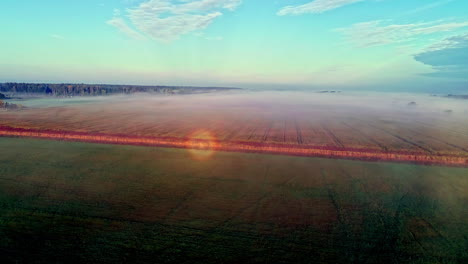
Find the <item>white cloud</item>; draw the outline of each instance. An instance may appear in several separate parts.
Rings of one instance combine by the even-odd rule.
[[[316,0],[305,4],[292,6],[288,6],[284,7],[278,11],[277,15],[281,16],[288,15],[298,15],[310,13],[322,13],[326,11],[338,8],[347,5],[363,1],[365,0]]]
[[[468,33],[463,34],[446,38],[439,42],[435,44],[428,47],[425,51],[426,52],[436,51],[441,50],[457,48],[462,48],[460,47],[467,48],[468,46]]]
[[[464,27],[468,27],[468,22],[458,22],[446,23],[439,21],[423,23],[403,24],[395,24],[385,25],[385,21],[369,21],[371,22],[358,23],[351,26],[352,27],[338,29],[338,31],[343,33],[349,41],[360,47],[366,47],[397,43],[403,43],[414,39],[416,36],[427,35],[440,32],[447,32]]]
[[[122,18],[118,17],[114,17],[114,18],[106,22],[108,24],[115,27],[116,28],[130,37],[136,39],[145,39],[145,37],[141,34],[138,32],[134,30],[129,26],[127,24]]]
[[[132,25],[135,29],[131,28],[118,14],[111,19],[107,23],[116,27],[131,36],[136,34],[146,35],[154,39],[165,42],[171,41],[177,39],[182,35],[192,32],[204,29],[214,21],[217,17],[221,16],[224,10],[233,10],[241,4],[241,0],[150,0],[142,3],[134,8],[127,9],[127,16]]]

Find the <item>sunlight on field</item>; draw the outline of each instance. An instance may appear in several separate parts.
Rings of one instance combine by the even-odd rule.
[[[209,131],[205,130],[197,130],[188,136],[188,141],[187,139],[186,146],[187,150],[195,160],[204,160],[208,159],[212,157],[217,147],[217,140],[215,136]]]
[[[23,111],[5,111],[0,113],[0,125],[7,128],[32,129],[43,138],[76,140],[116,144],[148,145],[197,149],[189,152],[196,158],[209,158],[214,150],[264,152],[297,155],[414,162],[429,164],[440,164],[468,166],[468,130],[467,107],[465,101],[418,94],[369,94],[345,93],[325,94],[309,92],[243,92],[178,96],[137,95],[124,99],[120,97],[111,97],[91,103],[52,107],[28,108]],[[14,136],[11,131],[0,131],[5,136]]]

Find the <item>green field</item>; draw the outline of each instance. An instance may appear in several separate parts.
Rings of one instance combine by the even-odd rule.
[[[468,169],[297,157],[235,153],[215,153],[211,158],[197,159],[188,150],[126,146],[118,146],[25,139],[0,138],[0,263],[316,263],[468,263]]]

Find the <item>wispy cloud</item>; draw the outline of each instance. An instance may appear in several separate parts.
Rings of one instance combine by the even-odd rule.
[[[113,19],[109,20],[107,23],[116,27],[120,30],[129,35],[134,37],[136,33],[140,35],[146,35],[154,39],[165,42],[172,41],[188,33],[204,29],[214,21],[217,17],[221,16],[224,10],[233,10],[241,4],[241,0],[150,0],[140,4],[134,8],[127,9],[127,17],[135,29],[132,29],[119,14],[115,15]]]
[[[301,5],[296,5],[286,6],[281,9],[276,14],[280,16],[289,15],[298,15],[312,13],[322,13],[326,11],[338,8],[347,5],[363,1],[366,0],[317,0]]]
[[[115,17],[110,20],[109,19],[106,23],[112,26],[113,26],[119,30],[124,33],[128,36],[134,39],[138,39],[141,40],[146,38],[141,34],[130,27],[122,18],[118,17]]]
[[[456,0],[442,0],[436,2],[430,3],[410,11],[406,12],[405,15],[415,14],[418,13],[422,12],[435,8],[448,4]]]
[[[50,37],[56,39],[61,39],[59,40],[65,39],[62,35],[56,34],[51,34]]]
[[[430,52],[439,50],[443,50],[457,48],[461,48],[468,47],[468,33],[466,34],[465,34],[454,36],[449,37],[442,40],[428,47],[424,52]]]
[[[425,74],[426,76],[439,77],[451,77],[468,79],[468,33],[463,35],[453,36],[445,39],[438,43],[430,47],[425,51],[414,56],[415,60],[433,67],[436,71],[432,73]]]
[[[408,42],[419,36],[432,34],[440,32],[447,32],[468,26],[468,22],[451,22],[449,23],[441,21],[407,24],[385,24],[389,21],[369,21],[371,22],[358,23],[346,28],[342,28],[337,30],[345,35],[348,40],[359,47],[366,47],[383,45],[387,44]]]

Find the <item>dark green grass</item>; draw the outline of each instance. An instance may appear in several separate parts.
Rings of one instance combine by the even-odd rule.
[[[210,159],[196,160],[187,150],[90,144],[26,139],[0,138],[0,257],[3,263],[287,263],[466,263],[468,243],[468,169],[408,165],[237,153],[217,153]]]

